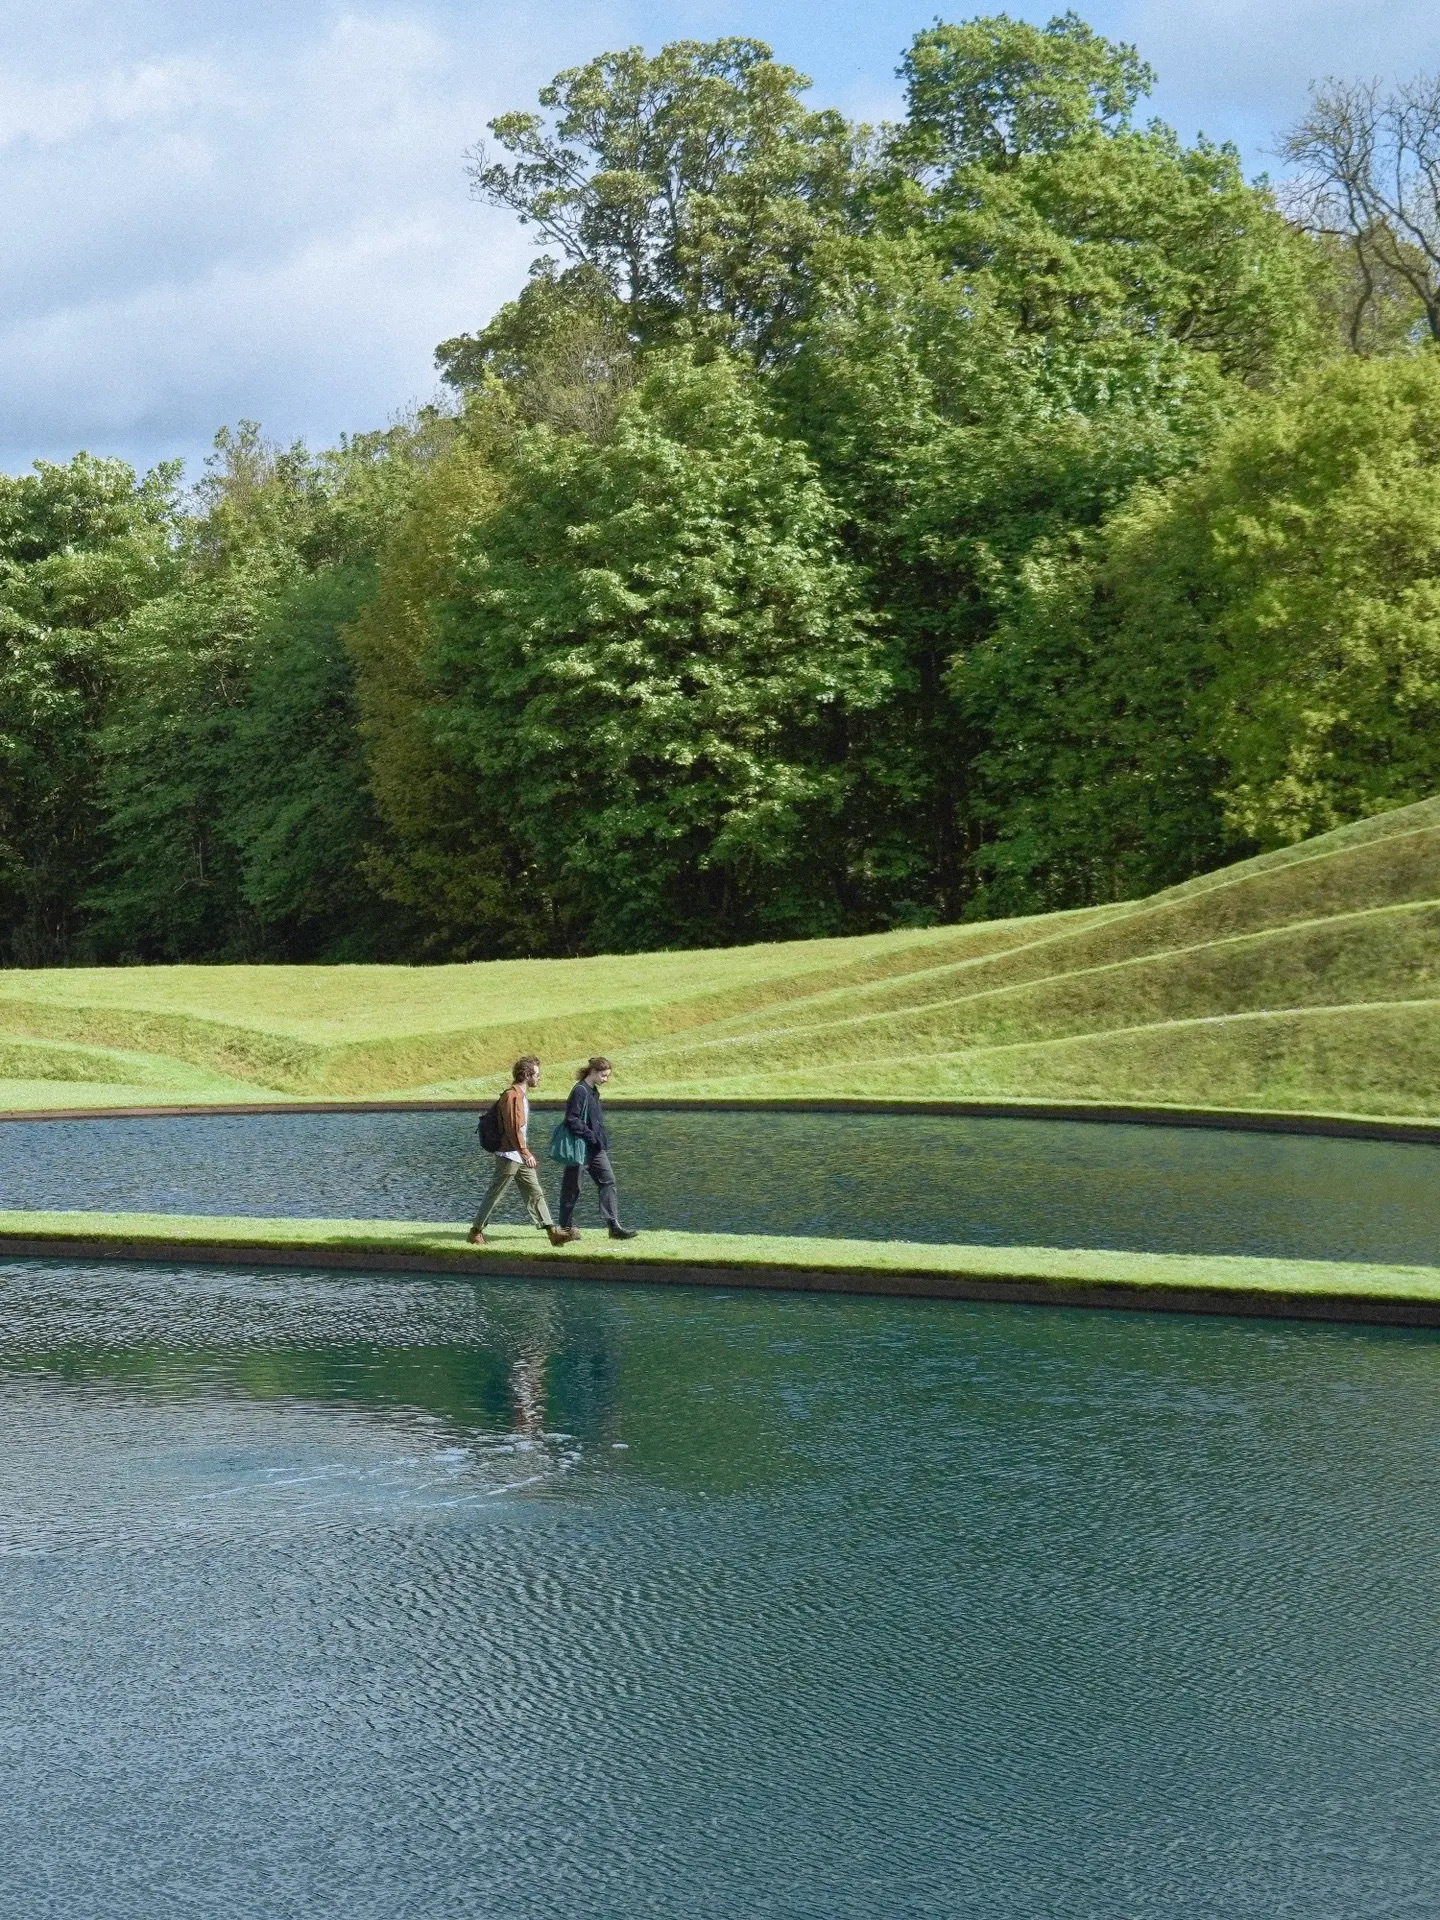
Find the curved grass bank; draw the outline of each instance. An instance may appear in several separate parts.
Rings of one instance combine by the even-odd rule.
[[[963,1103],[1299,1114],[1440,1120],[1440,797],[1358,823],[1141,900],[1028,919],[719,950],[429,967],[161,967],[0,972],[0,1108],[15,1112],[324,1102],[479,1099],[521,1051],[541,1052],[561,1086],[569,1063],[599,1049],[617,1061],[616,1095],[689,1100],[835,1102],[874,1096]]]
[[[666,1232],[647,1232],[639,1242],[613,1243],[593,1233],[562,1253],[526,1226],[497,1227],[486,1249],[468,1247],[463,1224],[50,1212],[0,1212],[0,1260],[40,1257],[421,1272],[452,1275],[762,1288],[1435,1327],[1440,1326],[1440,1268],[1016,1247],[1007,1248]]]

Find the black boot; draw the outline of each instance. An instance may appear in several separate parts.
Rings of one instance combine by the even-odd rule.
[[[627,1229],[617,1224],[613,1224],[608,1229],[609,1237],[614,1240],[628,1240],[637,1237],[638,1230]]]

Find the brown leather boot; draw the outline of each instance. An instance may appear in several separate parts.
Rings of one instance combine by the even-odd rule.
[[[578,1237],[573,1229],[567,1229],[552,1225],[547,1230],[551,1245],[557,1247],[566,1245]]]
[[[467,1240],[470,1245],[482,1246],[486,1244],[485,1236],[481,1230],[477,1228],[471,1230],[467,1236]]]

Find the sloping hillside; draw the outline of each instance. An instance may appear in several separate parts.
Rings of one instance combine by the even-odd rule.
[[[561,1069],[593,1049],[616,1056],[616,1092],[730,1096],[860,1094],[1163,1102],[1400,1114],[1440,1114],[1440,798],[1215,873],[1142,901],[1026,920],[731,950],[429,968],[171,968],[0,974],[0,1105],[13,1107],[473,1093],[523,1050],[535,1049]]]

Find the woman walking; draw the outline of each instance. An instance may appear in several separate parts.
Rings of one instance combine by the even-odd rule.
[[[600,1210],[612,1239],[627,1240],[636,1236],[636,1230],[623,1228],[619,1219],[617,1186],[609,1154],[609,1141],[599,1089],[611,1078],[612,1066],[608,1058],[596,1055],[580,1073],[568,1101],[563,1124],[587,1146],[585,1169],[597,1187]],[[571,1225],[581,1188],[581,1167],[566,1164],[560,1196],[560,1230],[578,1233]]]

